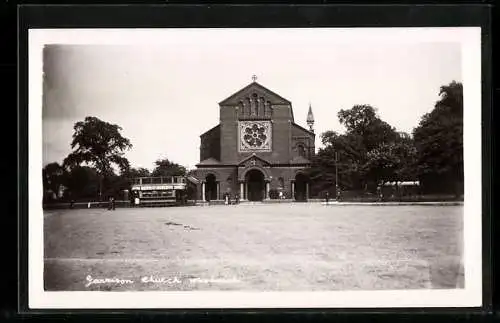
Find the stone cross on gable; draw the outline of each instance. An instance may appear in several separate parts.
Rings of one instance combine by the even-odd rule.
[[[254,83],[255,81],[256,83],[257,77],[256,75],[252,75],[252,79]]]

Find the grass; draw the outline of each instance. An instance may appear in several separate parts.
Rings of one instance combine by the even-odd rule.
[[[238,290],[261,291],[369,290],[384,289],[463,288],[463,270],[461,266],[463,206],[330,206],[304,203],[198,207],[119,209],[113,211],[94,209],[44,211],[44,234],[45,263],[44,280],[46,290]],[[126,283],[106,282],[86,286],[88,275],[96,279],[112,278],[127,279]],[[156,282],[142,282],[141,277],[153,277]]]

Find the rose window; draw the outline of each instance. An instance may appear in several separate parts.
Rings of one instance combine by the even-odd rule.
[[[245,130],[244,140],[249,145],[253,147],[259,147],[266,141],[267,137],[265,133],[266,129],[262,126],[256,125],[258,124],[254,124],[250,127],[247,127]]]
[[[242,151],[271,151],[271,138],[272,134],[270,121],[239,121],[239,143],[240,141],[239,150]]]

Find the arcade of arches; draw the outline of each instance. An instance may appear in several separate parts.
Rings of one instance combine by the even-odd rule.
[[[241,200],[256,201],[262,201],[270,198],[270,194],[271,180],[267,179],[260,169],[251,169],[244,175],[244,181],[240,181],[238,194]],[[275,189],[284,193],[283,198],[292,198],[297,201],[306,201],[309,197],[309,179],[304,173],[300,172],[290,181],[291,194],[286,194],[286,186],[282,177],[277,178],[278,184]],[[202,196],[204,201],[224,200],[224,192],[221,192],[220,186],[220,182],[214,174],[208,174],[205,179],[201,184],[202,188]]]

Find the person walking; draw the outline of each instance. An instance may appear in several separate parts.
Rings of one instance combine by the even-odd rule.
[[[108,210],[115,210],[115,201],[114,197],[111,196],[109,199],[108,206]]]
[[[381,202],[383,201],[383,195],[382,186],[380,185],[376,187],[378,188],[377,189],[378,201]]]

